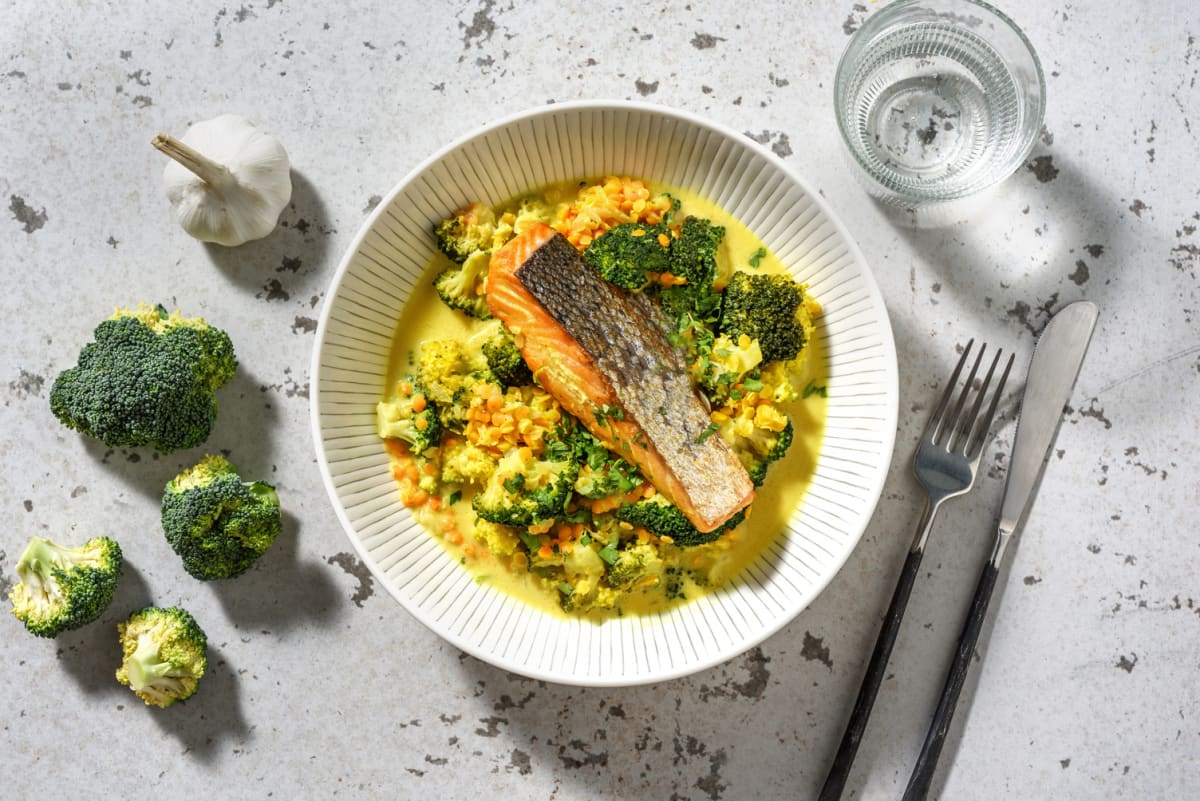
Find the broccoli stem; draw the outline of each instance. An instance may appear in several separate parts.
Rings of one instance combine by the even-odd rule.
[[[154,147],[192,172],[207,184],[216,189],[222,189],[234,183],[235,179],[231,171],[224,165],[209,158],[172,136],[160,133],[151,141]]]
[[[47,594],[54,589],[54,584],[50,581],[51,571],[59,565],[59,552],[45,540],[34,536],[18,560],[17,571],[20,578],[30,590],[40,594]]]
[[[136,691],[144,691],[155,682],[165,677],[172,668],[172,663],[161,661],[158,645],[152,636],[144,635],[139,638],[138,645],[131,659],[127,661],[126,666],[131,688]]]

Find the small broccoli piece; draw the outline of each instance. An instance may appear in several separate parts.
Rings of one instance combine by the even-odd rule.
[[[670,258],[672,239],[670,229],[661,224],[653,225],[626,223],[611,228],[589,244],[583,253],[584,260],[602,277],[610,283],[631,291],[639,291],[648,284],[648,273],[659,274],[670,271]]]
[[[719,270],[717,251],[724,234],[724,228],[701,218],[687,217],[682,224],[679,236],[671,246],[669,272],[686,283],[663,289],[659,294],[661,305],[666,314],[683,328],[715,321],[719,315],[721,297],[713,285]]]
[[[163,307],[140,304],[134,309],[121,309],[94,329],[94,341],[84,346],[75,365],[59,374],[50,392],[50,410],[65,425],[116,447],[150,446],[163,453],[199,445],[207,439],[218,413],[215,391],[231,379],[237,367],[229,335],[200,318],[185,318],[177,311],[169,315]]]
[[[146,704],[164,708],[193,696],[207,668],[207,637],[190,613],[180,608],[149,607],[136,612],[117,626],[123,653],[123,662],[116,672],[117,681],[131,688]]]
[[[663,577],[664,563],[656,547],[649,543],[635,543],[618,550],[616,560],[607,571],[607,580],[610,586],[617,588],[651,587],[660,583]]]
[[[739,512],[723,525],[710,532],[701,532],[687,520],[683,512],[660,495],[656,494],[646,499],[623,505],[616,510],[615,515],[618,520],[643,529],[660,538],[668,538],[677,546],[686,547],[703,544],[717,540],[723,534],[742,522],[745,516],[744,510]]]
[[[794,360],[803,350],[812,329],[811,318],[803,287],[789,276],[778,274],[752,274],[739,271],[734,273],[724,291],[719,330],[732,339],[745,335],[759,341],[764,362]]]
[[[485,288],[490,256],[488,251],[477,251],[469,256],[462,265],[445,269],[436,276],[434,282],[435,291],[440,299],[450,307],[477,319],[490,319],[491,315],[487,304]]]
[[[473,497],[472,506],[480,518],[503,525],[523,527],[562,516],[571,497],[579,467],[574,461],[554,461],[535,459],[516,447],[503,456],[482,490]]]
[[[166,485],[161,504],[162,523],[166,539],[181,558],[186,571],[195,578],[205,580],[232,578],[246,571],[273,543],[282,529],[279,499],[273,486],[262,481],[243,482],[232,464],[222,456],[206,455],[198,464],[182,472]]]
[[[123,556],[118,543],[107,537],[96,537],[74,549],[61,546],[41,537],[33,537],[19,559],[15,569],[21,581],[9,592],[14,614],[31,634],[42,637],[55,637],[61,632],[78,628],[98,618],[110,604],[122,570]]]
[[[686,281],[689,286],[711,289],[718,271],[716,254],[725,233],[724,227],[715,225],[706,219],[688,216],[682,223],[679,236],[670,249],[669,272]]]
[[[473,203],[458,211],[450,217],[435,224],[434,233],[439,249],[458,264],[463,264],[472,253],[491,250],[496,223],[493,212],[487,207],[479,203]]]
[[[437,406],[428,399],[426,392],[413,376],[407,376],[396,384],[396,392],[394,396],[377,404],[376,411],[377,434],[384,439],[394,438],[408,442],[413,452],[419,454],[440,442],[441,429]]]
[[[503,386],[525,386],[533,383],[533,376],[522,355],[512,334],[501,326],[495,335],[482,344],[482,352],[492,373]]]

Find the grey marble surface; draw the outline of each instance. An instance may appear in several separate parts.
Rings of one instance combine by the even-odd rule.
[[[29,637],[12,617],[0,622],[0,766],[7,798],[283,798],[774,799],[815,797],[836,745],[920,507],[909,464],[915,437],[961,342],[975,335],[1027,355],[1048,314],[1075,298],[1097,301],[1103,314],[1037,502],[993,604],[993,619],[934,786],[942,799],[1183,799],[1200,787],[1200,554],[1193,526],[1199,497],[1200,292],[1200,118],[1200,18],[1191,2],[1004,3],[1032,38],[1046,68],[1049,99],[1045,127],[1030,159],[967,224],[917,231],[894,227],[847,176],[831,114],[831,77],[847,37],[877,6],[863,2],[594,4],[464,3],[47,4],[9,0],[0,34],[0,476],[0,590],[12,586],[17,556],[31,534],[74,539],[109,531],[122,541],[130,564],[113,606],[99,622],[51,641]],[[577,98],[638,98],[701,113],[761,141],[817,187],[857,238],[885,294],[899,350],[900,419],[894,464],[872,523],[846,566],[812,606],[766,643],[722,666],[664,685],[623,690],[578,689],[523,680],[458,653],[408,616],[357,561],[325,498],[309,435],[309,358],[325,286],[366,213],[406,172],[446,142],[520,108]],[[49,386],[110,309],[142,298],[216,320],[236,341],[243,369],[221,395],[222,413],[211,440],[248,473],[276,483],[287,509],[285,534],[251,573],[233,582],[206,584],[187,578],[161,538],[157,505],[161,484],[197,454],[113,451],[60,427],[48,410]],[[907,778],[998,508],[1013,431],[1014,387],[979,487],[941,517],[847,797],[895,799]],[[280,136],[294,161],[295,198],[268,239],[231,250],[197,244],[171,221],[151,137],[227,111],[245,114]],[[113,624],[130,608],[150,602],[188,606],[211,636],[211,671],[191,703],[168,710],[149,709],[112,678],[119,656]]]

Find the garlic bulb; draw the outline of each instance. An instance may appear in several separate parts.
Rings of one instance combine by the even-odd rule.
[[[181,140],[164,134],[157,135],[151,144],[172,159],[162,173],[165,189],[179,223],[191,235],[199,240],[230,246],[265,237],[274,230],[281,212],[290,200],[292,188],[288,155],[277,139],[261,131],[243,117],[227,114],[191,126]]]

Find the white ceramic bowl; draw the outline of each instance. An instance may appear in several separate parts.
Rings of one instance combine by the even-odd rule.
[[[639,102],[582,102],[551,105],[504,119],[443,149],[415,169],[378,205],[343,258],[326,296],[312,359],[312,424],[317,455],[329,496],[352,544],[375,577],[412,615],[458,648],[508,671],[553,682],[599,686],[642,684],[682,676],[732,658],[771,635],[806,607],[835,575],[858,541],[878,500],[892,453],[898,394],[894,345],[882,297],[856,245],[820,199],[777,158],[738,133],[686,113]],[[621,173],[671,184],[707,196],[744,222],[821,301],[824,313],[818,336],[825,337],[829,364],[827,427],[813,482],[797,513],[756,562],[724,589],[659,616],[618,618],[599,624],[554,618],[477,582],[417,525],[399,500],[384,448],[375,433],[374,407],[383,392],[391,343],[399,315],[435,250],[431,224],[472,200],[493,204],[553,181]]]

